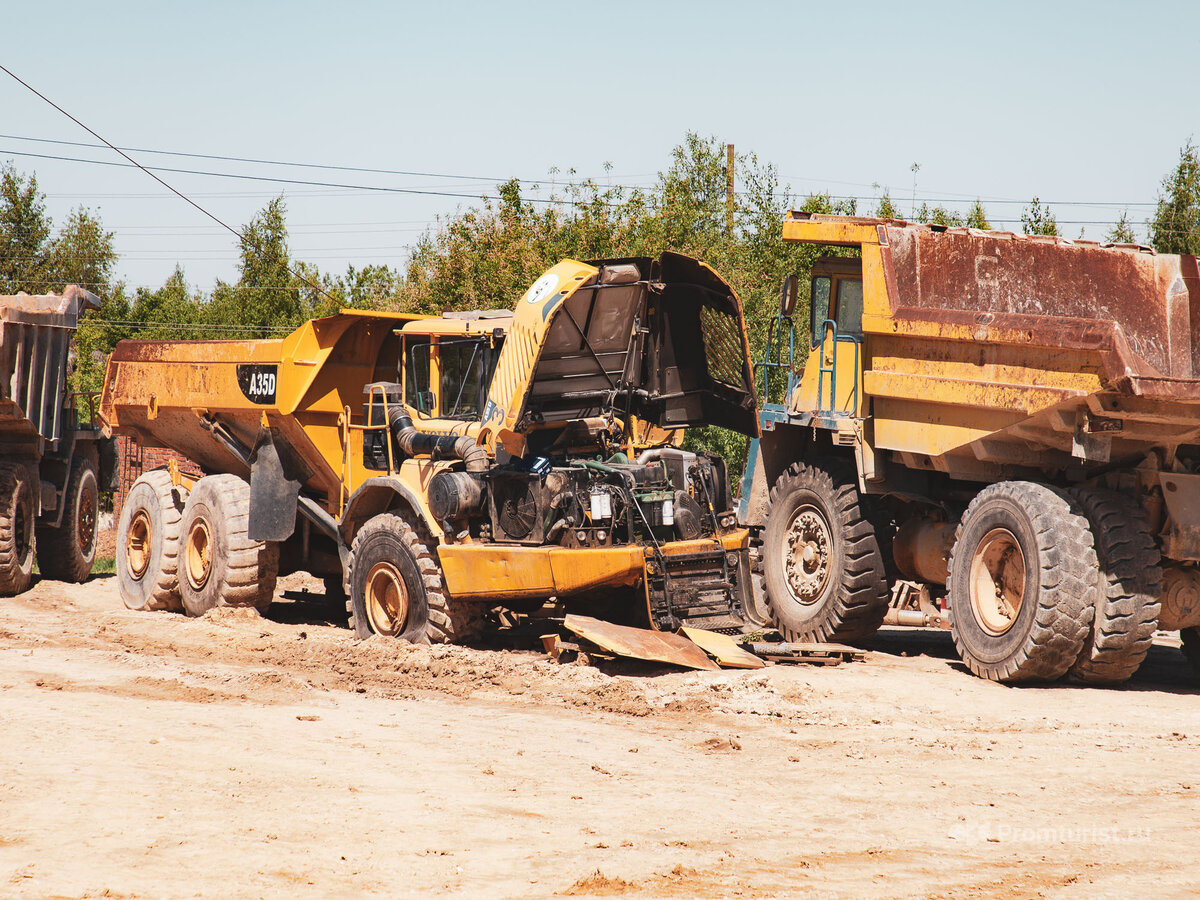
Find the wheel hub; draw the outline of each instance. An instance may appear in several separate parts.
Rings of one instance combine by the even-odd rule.
[[[409,599],[404,580],[397,568],[391,562],[381,561],[374,566],[367,575],[365,590],[365,603],[367,615],[372,631],[385,636],[393,636],[403,633],[406,627],[409,608]]]
[[[89,486],[81,495],[77,518],[77,538],[80,550],[86,556],[92,549],[94,542],[96,530],[96,523],[94,509],[96,504],[93,492]]]
[[[202,589],[206,583],[211,571],[211,535],[206,520],[197,518],[188,534],[185,551],[185,572],[190,585],[195,590]]]
[[[829,581],[831,550],[831,539],[829,526],[820,511],[812,507],[802,507],[796,514],[786,535],[788,550],[785,562],[785,572],[788,586],[794,598],[800,603],[811,604],[823,594]]]
[[[145,510],[139,510],[131,520],[126,540],[126,556],[129,570],[135,579],[141,579],[147,570],[150,562],[152,541],[152,524]]]
[[[1025,590],[1026,562],[1016,537],[1008,529],[998,528],[987,533],[977,546],[971,562],[969,588],[971,606],[975,619],[983,630],[991,636],[1003,635],[1012,627],[1020,612]]]

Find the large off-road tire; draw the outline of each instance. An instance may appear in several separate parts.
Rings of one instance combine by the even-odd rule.
[[[1089,522],[1098,561],[1096,606],[1092,624],[1079,656],[1068,672],[1069,678],[1083,683],[1113,685],[1124,683],[1136,672],[1151,647],[1160,612],[1163,581],[1160,553],[1141,505],[1133,498],[1105,489],[1081,488],[1071,492]]]
[[[970,670],[984,679],[1008,683],[1055,680],[1064,675],[1079,656],[1091,622],[1097,593],[1097,561],[1088,522],[1069,496],[1055,489],[1031,482],[1002,482],[988,486],[975,497],[964,514],[949,561],[950,626],[958,653]]]
[[[376,634],[424,644],[461,642],[476,637],[481,629],[484,609],[481,604],[453,600],[448,593],[431,540],[399,515],[385,513],[372,518],[358,531],[353,542],[348,566],[350,595],[347,605],[351,628],[360,639]]]
[[[116,570],[119,591],[126,607],[136,610],[181,609],[177,582],[180,524],[188,493],[186,487],[173,485],[168,470],[154,470],[141,475],[131,487],[122,506],[116,537]]]
[[[220,474],[201,478],[194,486],[187,500],[180,527],[179,590],[184,610],[189,616],[200,616],[214,607],[253,607],[265,613],[273,598],[278,571],[279,547],[277,543],[251,540],[248,536],[250,489],[248,482],[235,475]]]
[[[61,581],[81,583],[91,574],[96,555],[99,508],[99,494],[95,464],[85,457],[77,457],[72,464],[70,476],[64,495],[64,507],[60,527],[53,527],[39,524],[36,533],[36,557],[41,574],[45,577]]]
[[[1181,649],[1197,676],[1200,677],[1200,628],[1192,627],[1181,630]]]
[[[26,590],[31,585],[35,548],[35,523],[33,493],[28,470],[20,464],[0,464],[0,596],[13,596]]]
[[[788,641],[861,641],[871,636],[881,624],[889,602],[883,562],[873,524],[865,514],[853,470],[837,460],[819,460],[813,465],[795,463],[777,480],[771,490],[768,517],[763,539],[763,571],[768,605],[773,622]]]

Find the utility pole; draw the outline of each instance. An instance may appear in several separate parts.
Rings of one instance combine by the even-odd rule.
[[[920,163],[914,162],[910,168],[913,174],[913,185],[912,202],[910,214],[910,220],[916,221],[916,207],[915,207],[917,187],[917,177],[920,167]]]
[[[727,236],[732,238],[734,227],[734,191],[735,169],[735,152],[733,143],[727,143],[726,189],[726,226]]]

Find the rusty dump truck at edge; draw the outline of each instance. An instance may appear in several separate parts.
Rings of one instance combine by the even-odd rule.
[[[1047,681],[1065,675],[1090,683],[1120,683],[1137,670],[1157,629],[1181,630],[1185,650],[1195,659],[1200,649],[1200,279],[1196,257],[1155,254],[1151,249],[883,220],[790,213],[784,224],[784,239],[832,248],[812,269],[809,339],[791,325],[797,285],[785,285],[767,359],[759,368],[763,395],[762,430],[744,475],[740,517],[762,530],[764,577],[771,614],[789,636],[861,641],[885,621],[900,624],[950,624],[960,656],[976,674],[999,681]]]
[[[32,582],[35,556],[42,577],[81,582],[91,573],[96,551],[99,490],[110,486],[117,466],[113,441],[102,436],[93,416],[82,422],[68,384],[72,339],[82,311],[99,308],[98,297],[72,284],[62,294],[32,295],[26,293],[0,296],[0,595],[22,593]]]

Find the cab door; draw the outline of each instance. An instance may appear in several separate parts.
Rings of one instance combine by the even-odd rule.
[[[858,416],[861,404],[863,287],[859,260],[830,260],[831,265],[815,267],[811,295],[811,330],[813,350],[810,356],[810,365],[817,370],[815,411],[819,413]]]

